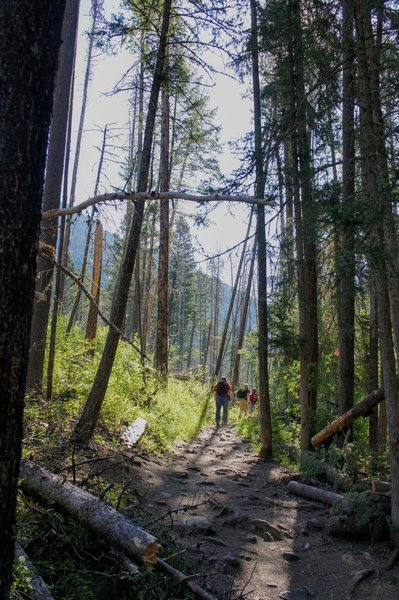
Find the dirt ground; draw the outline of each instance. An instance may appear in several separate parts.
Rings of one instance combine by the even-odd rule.
[[[287,484],[294,474],[274,461],[260,460],[250,449],[248,442],[240,438],[230,426],[218,428],[208,428],[192,443],[185,443],[163,458],[154,457],[137,449],[132,452],[129,469],[129,477],[133,476],[141,494],[140,504],[147,522],[165,523],[170,528],[188,568],[187,575],[196,575],[191,579],[218,600],[304,600],[308,599],[323,600],[392,600],[399,599],[399,565],[387,572],[383,569],[392,551],[386,544],[372,545],[366,542],[329,537],[325,527],[329,514],[328,506],[292,495],[287,492]],[[354,585],[358,576],[362,581]]]

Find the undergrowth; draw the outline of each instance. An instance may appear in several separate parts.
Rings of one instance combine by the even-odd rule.
[[[136,575],[125,571],[105,542],[95,538],[72,520],[49,509],[45,509],[20,495],[18,503],[19,538],[56,598],[64,600],[97,600],[128,599],[191,598],[186,589],[155,571],[138,571]],[[121,433],[139,416],[148,422],[147,431],[140,441],[141,449],[153,453],[164,453],[180,441],[194,439],[200,430],[213,420],[213,404],[209,389],[196,380],[186,381],[170,376],[166,387],[158,378],[149,360],[143,362],[132,346],[120,341],[94,440],[97,450],[110,456],[117,464],[126,461],[126,450],[121,441]],[[25,432],[23,454],[52,469],[84,460],[86,456],[77,456],[69,442],[93,382],[105,340],[106,330],[99,328],[94,357],[90,356],[90,348],[77,327],[67,336],[62,318],[59,323],[53,387],[54,395],[50,402],[41,396],[31,395],[26,398],[25,419]],[[110,481],[106,466],[98,468],[95,474],[73,469],[73,479],[128,516],[132,516],[139,525],[142,500],[133,483],[127,488],[123,482]],[[29,579],[23,565],[18,564],[15,569],[14,599],[23,598]],[[150,527],[146,529],[157,536],[166,552],[176,554],[167,531]],[[177,568],[183,567],[179,558],[170,563]]]

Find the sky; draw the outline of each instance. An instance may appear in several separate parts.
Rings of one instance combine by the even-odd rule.
[[[112,95],[111,91],[118,80],[131,65],[132,58],[125,51],[109,57],[98,53],[94,61],[88,99],[78,174],[78,183],[76,197],[77,203],[93,195],[95,181],[102,140],[102,130],[107,123],[114,133],[112,161],[107,162],[100,192],[111,191],[116,187],[123,186],[118,162],[124,156],[120,146],[125,144],[128,119],[128,97],[126,93]],[[219,157],[220,168],[227,177],[239,164],[239,159],[233,155],[228,146],[228,142],[239,138],[252,129],[251,99],[243,97],[248,87],[240,84],[230,71],[229,76],[219,75],[215,77],[213,87],[209,89],[210,106],[217,108],[216,123],[222,127],[220,141],[223,149]],[[205,230],[192,226],[192,233],[195,237],[195,248],[203,247],[207,255],[220,253],[240,242],[245,237],[248,210],[243,207],[236,207],[233,215],[226,204],[212,211],[211,224]],[[81,13],[80,18],[75,85],[73,135],[73,145],[77,130],[85,68],[88,39],[84,32],[90,29],[89,13],[91,0],[81,0]],[[116,211],[108,208],[103,217],[105,227],[113,232],[117,228],[124,211],[122,207]],[[107,16],[120,11],[118,0],[104,0],[104,8]],[[208,58],[220,71],[225,68],[221,59],[214,55]],[[231,269],[226,259],[223,277],[227,282],[231,282]],[[199,263],[203,259],[201,252],[197,252],[196,256]],[[190,212],[195,211],[196,204],[187,207]]]

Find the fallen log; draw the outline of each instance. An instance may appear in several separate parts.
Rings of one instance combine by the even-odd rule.
[[[329,505],[333,505],[334,503],[343,499],[343,496],[339,494],[297,482],[298,481],[291,480],[287,486],[288,491],[293,494],[296,495],[313,500],[315,500]]]
[[[153,536],[134,524],[110,506],[88,492],[78,488],[62,478],[31,462],[23,459],[20,466],[21,487],[25,492],[36,495],[47,505],[56,505],[60,511],[69,515],[83,526],[103,538],[115,548],[133,560],[150,566],[156,564],[156,554],[161,547]]]
[[[45,583],[21,545],[17,541],[15,549],[15,563],[22,564],[30,571],[29,590],[29,598],[32,600],[55,600]]]
[[[384,393],[382,389],[379,389],[374,391],[368,396],[344,414],[340,416],[311,438],[311,444],[314,448],[326,443],[335,435],[349,427],[358,417],[367,415],[372,408],[384,400]]]

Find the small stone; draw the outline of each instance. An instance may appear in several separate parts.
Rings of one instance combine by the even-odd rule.
[[[290,551],[286,550],[282,553],[283,558],[289,562],[292,562],[300,560],[300,557],[296,554]]]
[[[240,562],[238,558],[231,554],[227,554],[223,557],[223,561],[228,565],[232,567],[237,568],[240,564]]]
[[[278,587],[276,583],[272,582],[266,582],[266,586],[270,588],[274,588]]]

